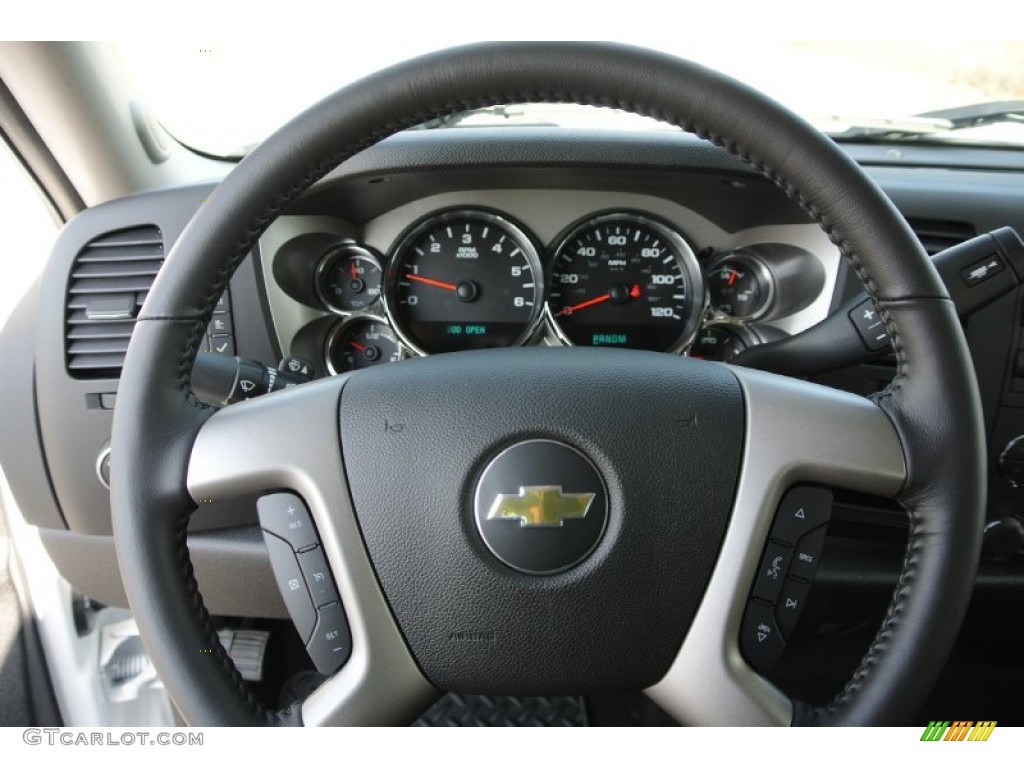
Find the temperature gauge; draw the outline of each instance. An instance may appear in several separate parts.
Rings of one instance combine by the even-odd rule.
[[[326,365],[332,375],[365,368],[384,363],[400,361],[403,356],[402,349],[390,327],[383,319],[367,315],[363,315],[340,322],[329,334],[326,341]]]

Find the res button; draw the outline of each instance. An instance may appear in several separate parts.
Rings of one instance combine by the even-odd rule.
[[[305,504],[297,495],[290,493],[275,493],[258,498],[257,507],[260,524],[264,530],[288,542],[296,552],[311,548],[318,544],[316,532]]]

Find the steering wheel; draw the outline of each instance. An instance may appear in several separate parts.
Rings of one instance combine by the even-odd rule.
[[[227,176],[175,243],[138,319],[123,370],[113,428],[112,514],[119,562],[129,602],[152,660],[176,705],[191,725],[407,724],[443,691],[550,694],[642,688],[673,716],[692,724],[897,724],[916,713],[945,662],[969,599],[983,520],[983,432],[972,366],[953,305],[918,243],[887,198],[833,142],[763,94],[695,64],[640,49],[606,44],[504,43],[462,47],[398,65],[343,89],[302,114],[260,145]],[[871,399],[756,371],[655,353],[577,348],[490,350],[424,358],[310,383],[215,412],[190,392],[190,369],[218,296],[263,231],[307,188],[348,157],[398,131],[456,111],[518,102],[570,102],[623,109],[667,121],[723,147],[758,169],[814,218],[851,263],[879,307],[898,359],[895,379]],[[758,563],[784,492],[805,483],[862,491],[898,500],[909,518],[909,538],[901,573],[884,621],[851,680],[827,708],[792,701],[746,664],[737,642]],[[198,499],[291,491],[309,507],[352,631],[349,660],[304,701],[284,711],[267,711],[249,692],[217,638],[192,574],[185,531]],[[502,556],[484,526],[499,500],[565,484],[560,504],[585,520],[548,519],[541,564],[520,541]],[[586,526],[598,532],[581,546],[576,534]],[[571,483],[588,485],[589,493],[567,493]],[[377,469],[384,456],[401,474]],[[502,534],[527,528],[504,520]]]

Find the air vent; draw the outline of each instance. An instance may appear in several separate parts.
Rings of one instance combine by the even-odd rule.
[[[164,251],[161,232],[157,227],[147,226],[113,232],[90,241],[78,254],[73,265],[68,291],[66,337],[66,359],[68,371],[74,378],[117,378],[120,373],[137,314],[163,261]]]
[[[907,221],[929,256],[970,239],[976,235],[976,229],[969,223],[915,218],[908,217]]]

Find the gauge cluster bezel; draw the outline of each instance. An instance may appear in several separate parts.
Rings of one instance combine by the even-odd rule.
[[[286,216],[269,230],[264,270],[278,274],[282,254],[296,255],[291,243],[306,242],[322,249],[304,258],[315,267],[317,292],[311,300],[282,284],[288,303],[268,285],[272,316],[288,319],[288,326],[277,329],[283,350],[290,348],[290,340],[318,328],[326,362],[325,327],[318,318],[372,314],[387,321],[406,358],[429,354],[433,349],[417,343],[395,311],[395,273],[411,243],[428,230],[448,220],[469,216],[475,221],[492,221],[513,230],[515,243],[523,243],[534,273],[534,312],[514,341],[516,345],[572,346],[572,340],[553,315],[550,293],[557,252],[577,231],[609,221],[638,222],[663,234],[680,254],[681,270],[690,286],[687,295],[683,330],[665,353],[685,355],[703,327],[720,322],[754,331],[748,337],[769,340],[810,326],[835,278],[828,244],[816,242],[809,225],[791,224],[769,225],[731,233],[720,231],[693,211],[675,211],[658,198],[593,192],[558,192],[558,206],[551,206],[553,191],[543,190],[534,193],[518,191],[437,195],[413,202],[359,225],[335,218],[336,224],[324,228],[327,216]],[[379,299],[364,308],[350,311],[330,305],[320,286],[334,250],[373,258],[382,268],[383,283]],[[706,283],[714,267],[731,258],[738,258],[755,268],[768,296],[755,313],[733,318],[714,306]],[[604,197],[613,201],[611,205],[579,205],[580,200],[598,201]],[[646,284],[649,301],[655,291],[653,282]],[[813,280],[803,279],[800,274],[819,275]],[[643,273],[653,280],[653,270]]]

